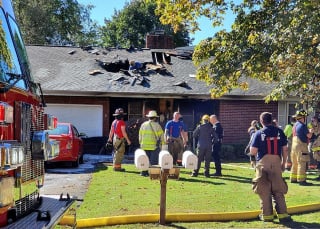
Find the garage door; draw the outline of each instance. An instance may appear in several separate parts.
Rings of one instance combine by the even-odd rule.
[[[99,137],[103,135],[102,126],[103,128],[103,109],[101,105],[94,105],[72,104],[47,104],[47,107],[45,107],[45,112],[52,115],[56,116],[58,118],[58,122],[70,122],[75,125],[79,132],[84,133],[89,137],[94,137],[99,136]]]

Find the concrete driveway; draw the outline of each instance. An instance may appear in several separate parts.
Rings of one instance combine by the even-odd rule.
[[[46,169],[44,185],[40,190],[40,195],[59,195],[63,194],[65,196],[68,194],[73,197],[80,199],[84,199],[83,198],[90,184],[91,178],[97,164],[102,163],[112,163],[112,155],[100,155],[84,154],[84,163],[80,164],[78,168],[73,168],[67,164],[62,165],[58,167]],[[128,163],[133,162],[131,157],[125,156],[124,163]]]
[[[80,164],[78,168],[73,168],[67,164],[59,164],[59,167],[55,166],[55,167],[50,166],[50,168],[46,170],[45,176],[44,185],[40,190],[40,195],[59,195],[63,194],[65,196],[68,194],[73,197],[80,199],[84,199],[83,198],[86,192],[90,183],[92,177],[92,173],[94,170],[97,163],[108,162],[112,161],[112,155],[96,155],[84,154],[84,163]]]

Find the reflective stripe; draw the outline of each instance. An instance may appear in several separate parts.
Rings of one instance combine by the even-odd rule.
[[[274,215],[263,215],[263,220],[273,220],[274,219]]]
[[[297,180],[297,174],[292,174],[291,172],[290,177],[291,182],[293,180]]]
[[[312,151],[315,152],[320,151],[320,146],[312,148]]]
[[[290,216],[286,213],[282,213],[284,214],[277,214],[279,220],[280,219],[281,219],[289,217]]]
[[[306,174],[297,174],[297,179],[299,182],[304,181],[306,180],[307,176]]]

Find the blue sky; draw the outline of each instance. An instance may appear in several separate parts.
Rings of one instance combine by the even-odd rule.
[[[91,18],[96,21],[101,25],[105,24],[104,23],[104,18],[111,19],[111,18],[114,13],[114,9],[119,10],[120,10],[124,7],[125,3],[126,2],[130,2],[127,0],[76,0],[79,2],[78,3],[86,5],[90,4],[95,6],[95,7],[91,12]],[[195,38],[193,44],[196,45],[202,40],[208,37],[212,37],[216,31],[217,33],[217,31],[222,28],[213,28],[210,21],[207,19],[201,18],[197,21],[199,22],[201,31],[199,31],[194,34],[190,34],[191,38]],[[228,29],[230,28],[234,18],[232,14],[226,16],[226,19],[224,25],[225,28]]]

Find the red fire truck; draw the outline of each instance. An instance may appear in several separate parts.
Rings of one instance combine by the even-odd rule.
[[[54,199],[46,197],[40,195],[40,189],[44,183],[44,161],[53,157],[58,154],[59,147],[56,147],[58,143],[49,141],[47,130],[55,127],[57,121],[55,117],[49,115],[44,113],[44,109],[45,105],[40,85],[33,80],[30,70],[26,50],[20,33],[19,26],[16,22],[12,5],[11,0],[0,0],[0,118],[0,227],[6,226],[8,228],[41,228],[48,227],[58,220],[60,215],[70,206],[71,202],[69,198],[60,198]]]

